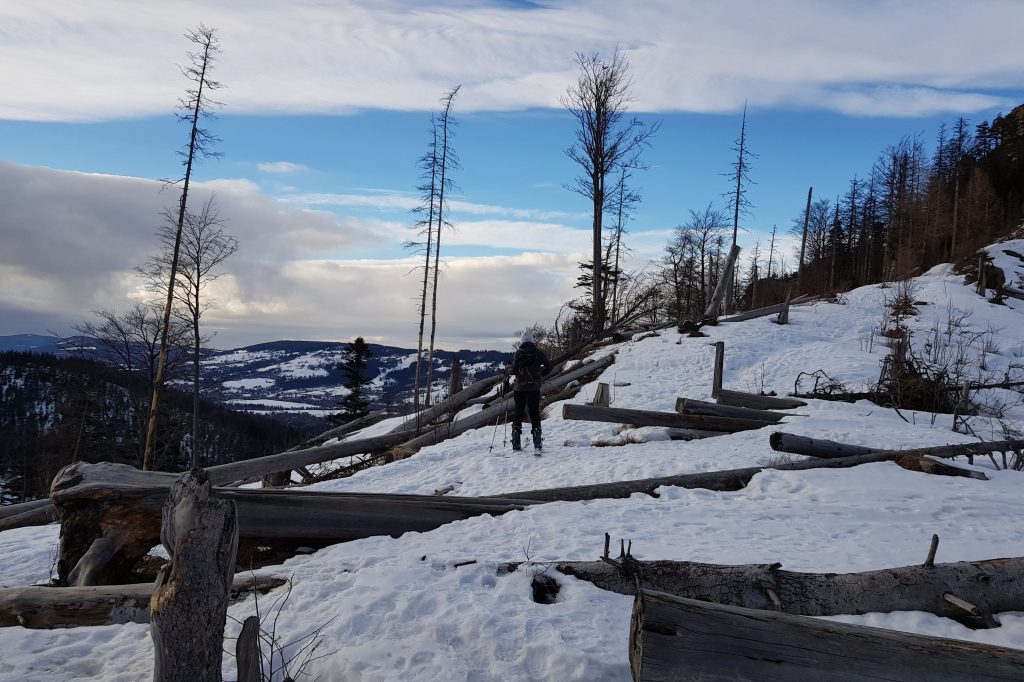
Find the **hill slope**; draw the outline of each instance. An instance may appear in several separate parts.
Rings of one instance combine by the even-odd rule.
[[[531,600],[531,577],[550,561],[597,558],[605,534],[631,540],[636,557],[738,564],[779,562],[789,570],[845,572],[922,563],[932,534],[940,534],[939,562],[1023,555],[1021,473],[976,460],[990,481],[929,476],[882,463],[841,470],[764,471],[740,492],[661,488],[659,496],[541,505],[499,517],[478,517],[429,532],[356,540],[288,561],[276,571],[293,576],[294,588],[277,621],[277,632],[292,641],[322,629],[324,656],[309,668],[324,680],[628,680],[627,643],[631,600],[559,574],[559,600],[548,606]],[[950,266],[938,266],[906,287],[869,286],[847,293],[840,302],[794,307],[788,326],[775,325],[767,318],[707,328],[708,338],[680,338],[673,332],[602,349],[618,356],[600,380],[615,385],[614,406],[671,411],[678,396],[709,400],[715,340],[725,341],[725,388],[790,393],[799,374],[821,369],[856,391],[877,380],[886,352],[880,332],[899,322],[920,356],[960,365],[963,378],[984,380],[1018,371],[1024,361],[1024,300],[995,305],[978,296]],[[477,430],[419,452],[415,457],[308,489],[421,493],[451,486],[457,495],[479,495],[767,464],[779,456],[768,447],[769,428],[695,441],[672,441],[660,427],[622,431],[617,425],[563,420],[557,403],[545,418],[546,453],[539,459],[504,449],[502,427]],[[146,625],[127,625],[36,632],[13,628],[0,631],[7,666],[24,680],[66,679],[81,673],[99,681],[148,678],[153,655]],[[883,408],[874,404],[814,401],[785,418],[781,430],[875,447],[896,448],[971,441],[971,437],[951,431],[951,415]],[[975,631],[923,612],[838,617],[845,621],[1024,648],[1024,614],[1001,614],[1002,628]],[[57,526],[0,533],[0,554],[16,559],[0,567],[0,584],[18,585],[47,579]],[[974,416],[970,424],[980,437],[1001,436],[1000,429],[1021,430],[1024,418],[1019,394],[997,389],[982,392],[978,399],[1002,410],[1002,420]],[[991,250],[1011,281],[1021,281],[1024,263],[1006,250],[1024,253],[1024,241]],[[902,293],[910,293],[917,313],[893,321],[885,304]],[[236,637],[241,620],[256,611],[252,599],[229,608],[228,637]],[[500,563],[526,560],[535,565],[499,576]],[[594,390],[588,386],[573,402],[584,402]],[[232,659],[225,658],[225,676],[234,677]],[[264,615],[273,595],[259,602]],[[392,426],[382,422],[366,435]]]

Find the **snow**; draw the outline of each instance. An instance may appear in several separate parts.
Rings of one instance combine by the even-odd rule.
[[[941,537],[937,561],[977,560],[1024,555],[1022,473],[995,469],[986,457],[974,460],[991,480],[928,476],[882,462],[843,470],[763,471],[737,493],[662,487],[657,498],[637,494],[627,499],[550,503],[495,517],[475,517],[430,531],[342,543],[263,570],[292,578],[293,589],[277,620],[277,631],[292,641],[322,628],[324,658],[311,663],[308,671],[324,680],[630,680],[626,648],[631,599],[552,572],[548,562],[597,558],[605,535],[630,540],[637,558],[687,560],[727,564],[779,562],[788,570],[831,572],[859,571],[923,563],[933,532]],[[809,406],[789,411],[780,426],[688,442],[667,440],[664,428],[622,429],[619,425],[562,420],[560,403],[546,409],[544,457],[510,454],[504,427],[477,429],[406,459],[306,489],[429,494],[451,485],[454,495],[490,495],[553,487],[765,465],[781,458],[767,445],[770,431],[779,430],[873,447],[908,448],[973,440],[951,430],[951,416],[903,410],[901,415],[863,400],[852,404],[811,400]],[[790,393],[799,374],[820,369],[857,391],[876,381],[886,349],[878,332],[885,300],[895,295],[896,287],[868,286],[843,295],[841,302],[793,306],[789,325],[779,326],[764,318],[706,328],[708,338],[680,338],[674,331],[609,347],[617,359],[599,379],[613,385],[615,407],[672,411],[678,396],[709,400],[715,340],[725,341],[725,388]],[[958,344],[975,365],[969,378],[1001,377],[1024,353],[1024,301],[990,305],[944,265],[914,280],[919,313],[904,320],[919,351],[930,340],[937,354]],[[130,624],[48,631],[0,629],[0,680],[137,680],[151,676],[152,646],[146,626]],[[833,616],[837,620],[1024,649],[1024,614],[1000,614],[1001,628],[974,631],[926,612]],[[57,525],[0,532],[0,584],[13,587],[46,580],[57,544]],[[562,586],[556,603],[544,606],[531,601],[531,577],[547,570]],[[258,609],[251,597],[230,607],[225,649],[232,650],[240,621]],[[1006,421],[1019,428],[1024,424],[1024,410],[1007,390],[988,392],[1008,404]],[[978,416],[971,423],[981,437],[1002,437],[999,422]],[[259,598],[259,612],[266,615],[285,587]],[[396,418],[370,427],[360,435],[378,435],[402,423]],[[514,573],[501,574],[500,565],[529,560]],[[224,678],[235,679],[233,658],[225,656]],[[607,441],[643,441],[619,446],[597,447]],[[585,403],[596,383],[572,400]],[[1001,245],[1024,254],[1024,242]],[[1006,267],[1024,268],[1017,258]]]
[[[275,380],[270,378],[248,378],[239,380],[226,381],[222,383],[225,388],[231,390],[266,388],[275,385]]]

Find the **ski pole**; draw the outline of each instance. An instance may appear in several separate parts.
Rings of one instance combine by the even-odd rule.
[[[493,451],[494,440],[496,436],[497,426],[497,420],[492,431],[492,436],[491,443],[489,447],[489,454]],[[501,390],[500,397],[501,400],[504,400],[505,392],[505,378],[503,377]],[[503,436],[503,448],[504,446],[504,434]],[[506,415],[507,413],[507,406],[506,408]]]

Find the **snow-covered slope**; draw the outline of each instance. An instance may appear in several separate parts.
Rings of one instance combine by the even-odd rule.
[[[531,578],[553,560],[597,558],[605,534],[630,540],[636,557],[727,563],[780,563],[790,570],[846,572],[922,563],[933,533],[940,535],[939,562],[1024,555],[1022,473],[995,468],[985,457],[974,460],[990,481],[930,476],[882,463],[841,470],[764,471],[738,493],[662,488],[658,499],[638,494],[628,499],[546,504],[498,517],[477,517],[429,532],[349,542],[288,561],[273,571],[292,576],[294,588],[277,621],[277,633],[290,642],[322,628],[323,644],[308,671],[324,680],[628,680],[627,641],[631,599],[558,574],[559,601],[547,606],[531,600]],[[790,393],[799,374],[821,370],[856,391],[877,380],[886,349],[878,332],[886,304],[901,288],[870,286],[845,294],[839,302],[794,307],[786,327],[761,319],[706,328],[708,338],[682,338],[672,332],[607,348],[617,359],[599,380],[615,385],[613,406],[671,411],[678,396],[709,400],[715,340],[725,341],[725,388]],[[425,493],[452,486],[456,495],[479,495],[768,464],[779,456],[768,447],[769,428],[689,442],[669,440],[663,429],[645,428],[622,434],[617,425],[563,420],[558,403],[547,410],[543,458],[508,452],[502,427],[475,430],[396,463],[310,488],[320,490]],[[902,320],[920,353],[968,358],[965,379],[996,379],[1024,364],[1024,300],[995,306],[977,295],[949,266],[939,266],[914,281],[912,292],[919,313]],[[131,624],[52,631],[0,629],[0,680],[136,680],[150,677],[152,650],[147,626]],[[864,400],[853,404],[813,401],[784,419],[781,430],[869,446],[895,448],[971,441],[971,437],[951,431],[951,415],[884,409]],[[1024,614],[1000,614],[1002,628],[974,631],[930,614],[916,612],[837,617],[845,621],[1024,648]],[[11,586],[47,580],[57,539],[57,526],[0,533],[0,568],[0,584]],[[1020,395],[995,388],[982,397],[1004,409],[1002,422],[976,416],[971,424],[980,437],[1002,437],[1002,429],[1024,426]],[[1024,240],[996,247],[1008,281],[1021,281],[1024,263],[1004,250],[1024,253]],[[229,608],[228,638],[257,607],[251,598]],[[500,563],[529,560],[533,565],[499,576]],[[598,447],[626,436],[643,443]],[[264,615],[280,589],[258,602]],[[234,660],[225,656],[225,677],[234,678]],[[585,402],[594,383],[573,400]]]

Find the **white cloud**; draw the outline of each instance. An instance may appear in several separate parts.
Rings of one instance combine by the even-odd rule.
[[[90,2],[11,0],[0,8],[6,39],[0,43],[0,62],[14,66],[0,71],[0,118],[39,120],[100,120],[167,113],[184,87],[176,68],[187,46],[180,33],[199,19],[220,29],[223,53],[217,76],[229,86],[220,95],[232,113],[337,113],[369,108],[424,110],[435,107],[439,93],[461,82],[460,112],[558,106],[558,99],[574,76],[572,53],[623,49],[632,61],[637,109],[651,111],[736,111],[746,100],[753,106],[810,106],[863,115],[914,115],[1003,105],[989,89],[1020,90],[1022,83],[1019,27],[1024,24],[1024,4],[1015,0],[893,0],[818,2],[811,0],[723,0],[714,3],[676,0],[648,0],[626,3],[609,0],[557,0],[524,9],[462,0],[425,5],[411,0],[340,0],[336,2],[252,0],[245,3],[174,0],[127,11],[119,0],[94,0]]]
[[[325,206],[369,208],[383,210],[408,212],[422,205],[422,200],[410,194],[396,192],[392,190],[365,190],[366,194],[309,193],[282,196],[283,200],[297,205],[308,206]],[[485,215],[503,215],[513,218],[530,220],[579,219],[587,214],[548,210],[526,209],[468,202],[459,200],[451,200],[446,202],[451,213],[456,214]]]
[[[261,172],[271,174],[288,174],[308,170],[308,167],[304,165],[285,161],[279,161],[277,162],[262,162],[257,165],[257,169]]]
[[[325,258],[326,254],[372,253],[384,244],[399,244],[409,233],[405,224],[355,219],[283,204],[259,193],[247,182],[229,181],[194,185],[193,201],[203,201],[214,186],[226,230],[240,239],[240,250],[225,263],[226,276],[212,284],[211,293],[216,302],[204,318],[209,329],[218,333],[214,346],[225,347],[284,338],[345,339],[360,334],[390,343],[409,346],[414,339],[418,259]],[[132,270],[152,253],[161,209],[176,202],[176,194],[155,181],[21,166],[0,161],[0,334],[68,331],[71,324],[88,319],[98,309],[124,310],[140,295]],[[467,223],[464,230],[448,235],[449,244],[476,243],[532,250],[507,256],[446,258],[440,286],[439,333],[442,347],[495,347],[515,329],[536,321],[551,322],[564,301],[572,296],[580,245],[586,247],[586,236],[563,226],[495,222]]]

